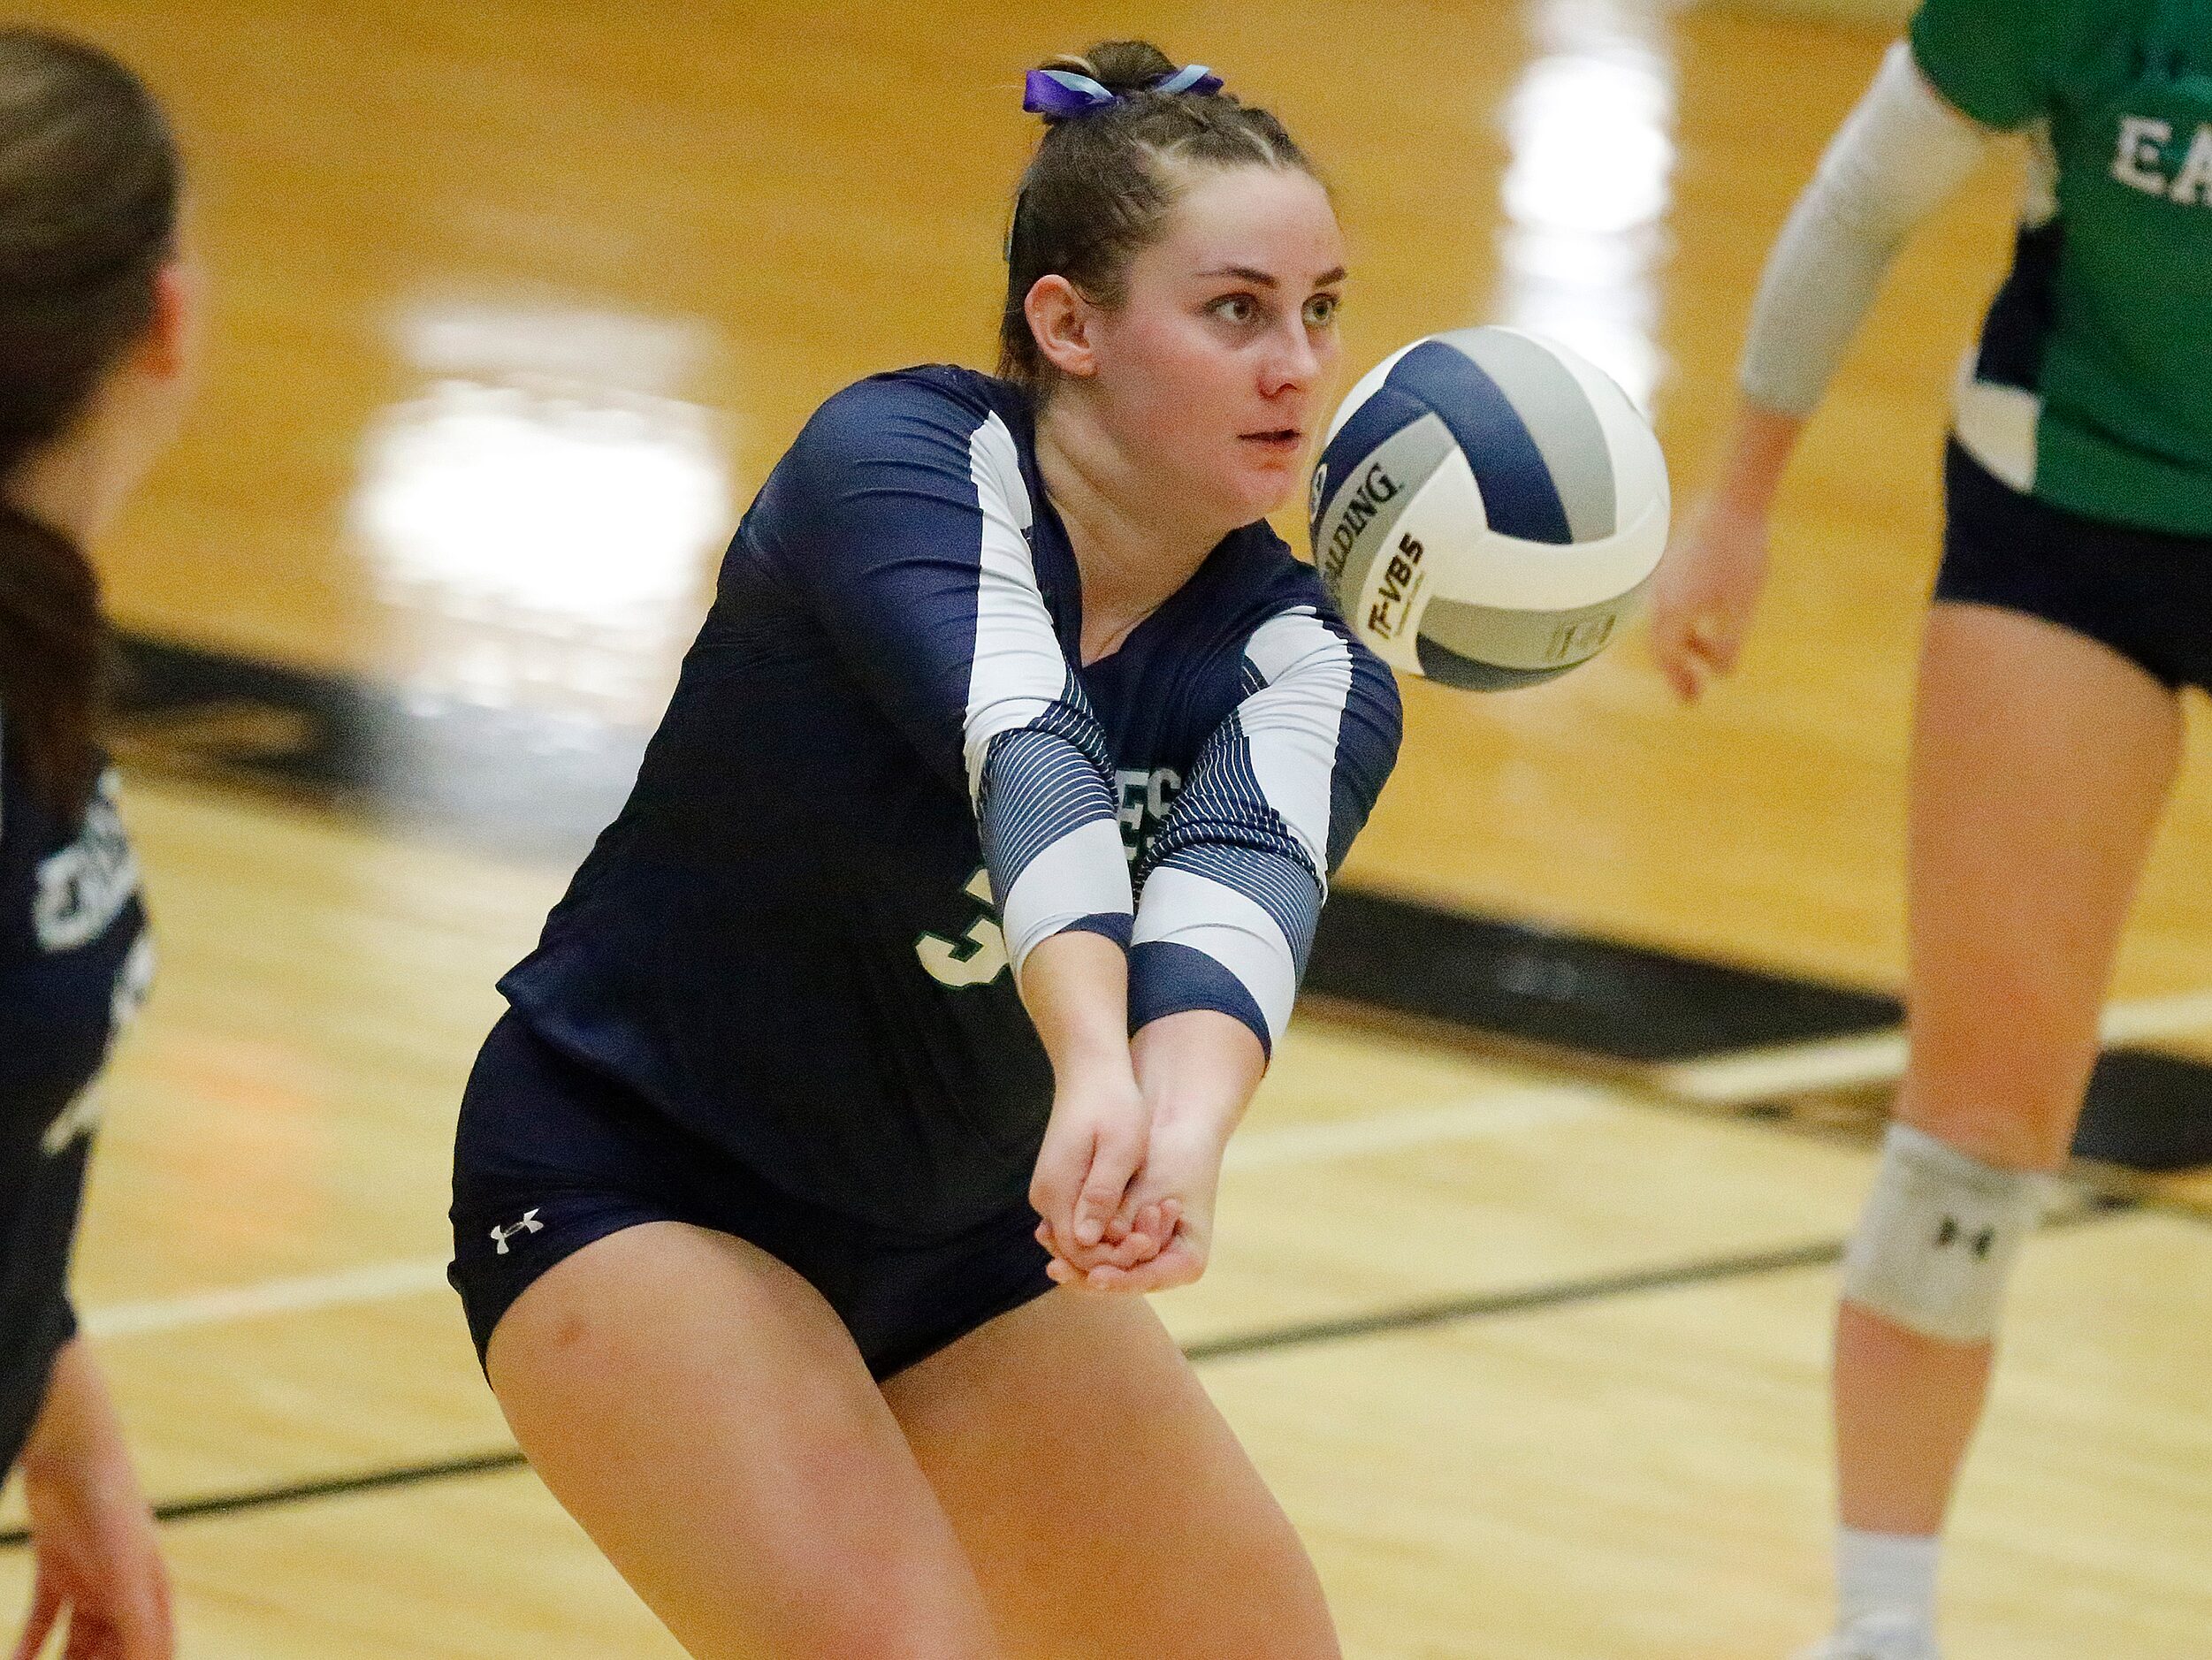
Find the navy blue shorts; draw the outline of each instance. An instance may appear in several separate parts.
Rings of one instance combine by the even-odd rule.
[[[68,1268],[81,1202],[91,1142],[88,1128],[50,1147],[50,1133],[78,1097],[73,1086],[0,1091],[0,1482],[15,1462],[42,1405],[53,1358],[75,1333],[76,1321],[67,1292]]]
[[[726,1233],[764,1249],[811,1283],[844,1322],[874,1377],[887,1378],[1050,1289],[1046,1253],[1034,1237],[1038,1219],[1025,1201],[965,1230],[941,1237],[896,1232],[793,1199],[726,1151],[668,1120],[627,1088],[552,1047],[510,1011],[488,1036],[464,1093],[456,1140],[452,1212],[455,1250],[448,1277],[461,1295],[480,1361],[499,1319],[530,1284],[560,1260],[592,1242],[637,1224],[670,1219]]]
[[[1934,593],[1936,600],[1994,605],[2041,618],[2104,643],[2174,690],[2188,686],[2212,689],[2212,538],[2165,535],[2081,516],[2019,492],[1990,474],[1953,439],[1945,458],[1946,525],[1943,558]]]

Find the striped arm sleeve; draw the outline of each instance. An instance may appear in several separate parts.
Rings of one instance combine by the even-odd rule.
[[[1043,940],[1072,929],[1089,930],[1128,944],[1135,906],[1117,819],[1112,767],[1102,731],[1064,653],[1037,582],[1026,536],[1033,512],[1011,433],[994,412],[972,437],[972,476],[981,512],[979,595],[970,682],[963,722],[964,750],[985,859],[1017,980],[1030,951]]]
[[[1230,1015],[1251,1029],[1270,1055],[1289,1017],[1331,876],[1365,821],[1394,762],[1401,725],[1396,689],[1387,669],[1331,621],[1302,607],[1274,617],[1247,641],[1244,662],[1246,696],[1212,734],[1143,861],[1130,969],[1131,1030],[1171,1014],[1202,1009]]]
[[[1103,742],[1079,689],[1071,681],[1064,695],[1033,720],[992,735],[982,748],[975,803],[984,857],[1016,974],[1035,945],[1057,933],[1075,929],[1099,933],[1125,947],[1130,943],[1134,910],[1131,879],[1116,814]]]
[[[847,389],[817,414],[755,503],[750,533],[770,540],[850,672],[934,770],[967,792],[1015,973],[1041,940],[1068,929],[1089,929],[1126,944],[1134,910],[1105,739],[1068,662],[1038,582],[1026,537],[1033,512],[1014,437],[996,412],[962,402],[939,386],[888,377]]]

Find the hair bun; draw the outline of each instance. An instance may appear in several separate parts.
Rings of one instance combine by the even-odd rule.
[[[1081,56],[1060,56],[1039,66],[1043,69],[1067,71],[1090,77],[1118,97],[1146,89],[1164,77],[1171,75],[1178,66],[1158,48],[1142,40],[1098,42]]]

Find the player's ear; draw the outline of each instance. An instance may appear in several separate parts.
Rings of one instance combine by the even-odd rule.
[[[1041,356],[1062,374],[1086,378],[1096,373],[1095,335],[1096,309],[1064,276],[1055,273],[1039,278],[1024,300],[1025,315]]]
[[[166,380],[181,378],[190,372],[194,363],[203,303],[203,277],[195,264],[179,257],[165,263],[155,275],[153,315],[140,349],[140,362],[156,378]]]

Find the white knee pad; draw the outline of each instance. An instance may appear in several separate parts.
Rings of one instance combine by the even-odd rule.
[[[2040,1220],[2047,1180],[2041,1176],[1993,1168],[1911,1126],[1894,1123],[1887,1133],[1873,1189],[1844,1258],[1843,1291],[1847,1298],[1915,1331],[1953,1343],[1974,1343],[1994,1336],[2007,1282],[2020,1247]]]

